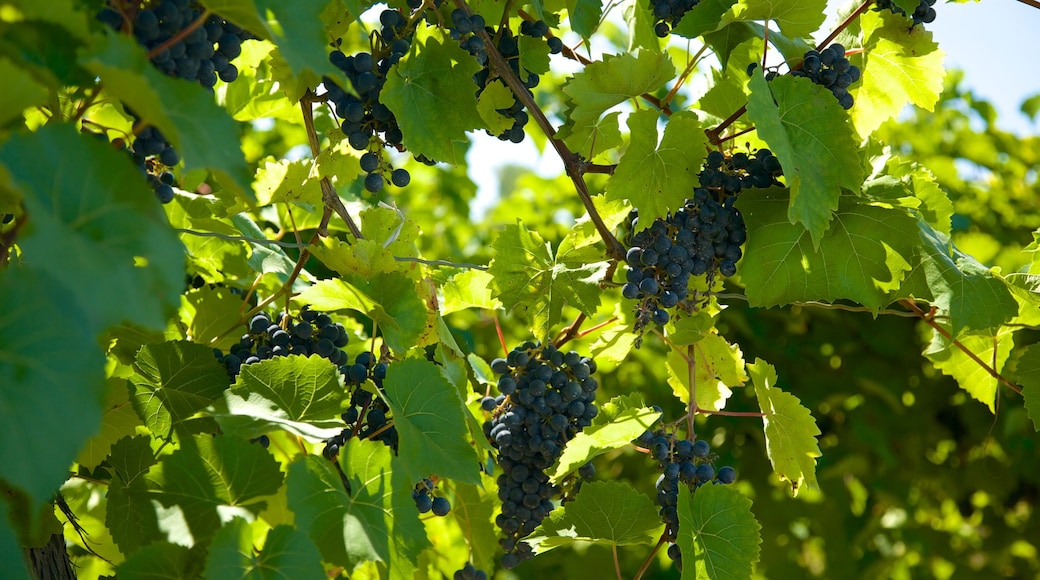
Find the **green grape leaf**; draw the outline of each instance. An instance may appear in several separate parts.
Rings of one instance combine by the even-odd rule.
[[[779,27],[781,32],[791,38],[811,36],[825,20],[827,3],[823,0],[739,0],[722,16],[722,23],[727,24],[731,22],[775,20]]]
[[[47,90],[36,81],[31,74],[20,68],[4,57],[0,57],[0,78],[5,79],[5,89],[0,95],[0,127],[21,117],[23,111],[27,108],[46,104],[48,96]]]
[[[76,463],[88,469],[93,469],[106,459],[114,443],[126,436],[131,436],[135,434],[137,426],[143,423],[130,402],[126,380],[117,378],[109,378],[107,382],[102,420],[101,431],[86,442],[76,459]]]
[[[957,342],[965,348],[960,348],[951,341],[938,332],[934,332],[932,341],[923,353],[943,374],[953,377],[961,388],[974,398],[987,406],[991,412],[995,412],[996,395],[999,383],[988,371],[967,353],[965,349],[988,365],[994,365],[994,370],[1000,373],[1011,353],[1014,343],[1012,336],[1014,330],[1005,326],[998,329],[989,329],[965,333],[957,336]],[[950,331],[949,326],[944,324],[946,332]]]
[[[340,279],[323,280],[311,286],[294,299],[302,304],[308,304],[316,310],[326,311],[354,310],[362,313],[375,321],[387,345],[395,351],[404,352],[414,346],[426,328],[428,313],[427,306],[417,294],[414,282],[400,273],[389,273],[370,276],[366,278],[352,277],[350,282]]]
[[[680,493],[677,509],[680,521],[677,542],[683,555],[683,569],[682,578],[686,580],[751,578],[754,564],[759,560],[761,549],[761,527],[751,511],[752,502],[732,486],[715,483],[710,483],[700,487],[693,493]]]
[[[749,84],[751,91],[747,107],[749,116],[756,126],[760,137],[765,141],[781,162],[785,180],[791,192],[788,219],[793,223],[802,223],[811,234],[814,247],[818,248],[838,203],[842,189],[859,192],[864,176],[859,157],[859,139],[855,137],[848,115],[829,91],[805,78],[780,76],[767,83],[760,69],[756,69]]]
[[[521,35],[517,38],[520,54],[520,66],[522,71],[542,75],[550,71],[550,49],[545,39],[541,38],[536,38],[525,35]]]
[[[623,142],[619,126],[620,111],[608,113],[593,122],[577,127],[571,120],[561,127],[557,134],[571,150],[589,160],[597,160],[610,161],[609,157],[601,154],[621,146]]]
[[[321,16],[329,5],[329,0],[295,0],[289,4],[276,0],[256,0],[258,14],[271,14],[277,23],[277,27],[268,24],[266,28],[270,38],[277,44],[279,53],[296,76],[307,73],[317,80],[323,75],[336,75],[339,71],[330,64],[328,57],[328,38]]]
[[[65,286],[45,274],[22,270],[9,264],[0,274],[0,304],[6,305],[0,312],[0,415],[0,441],[0,479],[26,493],[34,504],[29,511],[35,514],[35,506],[51,500],[54,492],[68,477],[69,467],[86,440],[96,433],[101,423],[103,395],[105,391],[105,358],[96,341],[96,332],[86,321],[86,316]]]
[[[589,39],[598,26],[602,15],[603,3],[599,0],[569,0],[568,5],[569,21],[574,32],[578,34],[584,39]]]
[[[578,218],[558,247],[557,256],[566,263],[571,264],[592,263],[603,259],[602,240],[587,211],[582,217]],[[609,201],[602,194],[592,197],[593,205],[606,228],[611,231],[616,231],[619,225],[626,221],[630,213],[631,207],[623,201]]]
[[[239,340],[237,335],[225,334],[227,329],[240,324],[242,301],[242,295],[233,293],[227,286],[207,286],[187,291],[182,297],[182,306],[180,312],[180,319],[187,331],[187,337],[196,343],[203,344],[226,351]]]
[[[571,267],[560,260],[561,256],[554,257],[550,246],[536,232],[529,230],[518,220],[517,225],[508,225],[492,244],[495,254],[488,271],[492,275],[496,291],[494,297],[500,299],[506,309],[530,309],[533,318],[535,336],[546,338],[551,327],[560,320],[563,304],[567,303],[587,314],[593,314],[598,307],[600,291],[598,285],[598,279],[602,274],[605,264],[601,263]]]
[[[320,553],[311,540],[304,532],[287,525],[279,525],[269,530],[262,552],[256,554],[253,527],[245,520],[237,517],[217,531],[210,546],[204,576],[207,580],[223,580],[231,578],[243,580],[273,580],[285,578],[319,578],[324,576]]]
[[[586,428],[567,443],[555,464],[548,471],[551,483],[558,483],[565,477],[596,457],[612,450],[628,446],[661,418],[661,413],[647,407],[626,409],[619,414],[609,423],[593,425]]]
[[[1034,344],[1023,349],[1015,373],[1015,377],[1021,386],[1024,405],[1036,431],[1040,431],[1040,344]]]
[[[479,460],[469,442],[463,403],[456,390],[443,376],[436,365],[425,360],[407,359],[390,365],[383,383],[387,402],[392,412],[394,424],[399,434],[398,456],[411,481],[417,481],[432,474],[468,483],[478,483]]]
[[[590,347],[590,353],[597,360],[609,361],[615,364],[621,364],[628,356],[635,347],[635,342],[638,336],[634,331],[632,324],[617,323],[600,331],[597,339]]]
[[[265,448],[241,438],[227,435],[198,435],[191,438],[181,438],[181,448],[164,457],[158,470],[154,470],[148,475],[159,488],[155,497],[166,507],[179,507],[195,541],[208,540],[221,526],[221,513],[228,513],[228,506],[257,513],[264,507],[258,498],[275,493],[283,482],[283,475],[276,460]]]
[[[233,387],[225,393],[223,402],[216,403],[214,415],[223,432],[251,439],[273,429],[282,429],[312,440],[324,439],[338,433],[342,428],[340,403],[344,396],[341,376],[335,365],[318,355],[290,355],[243,366]]]
[[[807,230],[787,220],[786,190],[775,189],[744,192],[738,204],[748,228],[748,240],[739,269],[751,306],[772,306],[801,301],[850,299],[877,311],[889,302],[891,292],[898,287],[911,266],[915,249],[920,243],[914,225],[916,221],[906,210],[859,203],[852,196],[842,196],[838,202],[833,224],[820,240],[816,250]]]
[[[9,580],[33,580],[36,576],[30,575],[25,563],[24,553],[20,542],[9,518],[7,501],[0,501],[0,561],[5,562],[5,577]]]
[[[581,492],[574,501],[552,511],[525,541],[531,543],[537,553],[542,553],[558,547],[572,545],[579,541],[609,546],[641,545],[652,544],[659,534],[661,525],[656,506],[651,499],[625,483],[610,481],[597,481],[584,484]]]
[[[307,159],[293,161],[287,160],[274,161],[269,160],[258,169],[254,186],[258,205],[263,206],[278,202],[283,203],[291,201],[317,205],[321,203],[322,194],[318,180],[311,178],[314,167],[314,161]]]
[[[15,135],[0,147],[0,166],[6,166],[12,187],[22,193],[33,227],[19,242],[31,267],[46,272],[71,290],[85,313],[85,323],[96,331],[126,320],[151,328],[164,328],[169,314],[177,307],[184,278],[183,248],[156,205],[155,198],[128,157],[95,138],[77,133],[72,126],[52,123],[33,133]]]
[[[356,437],[340,450],[339,459],[346,476],[345,482],[326,459],[309,455],[295,461],[288,468],[288,505],[295,515],[295,527],[307,533],[321,551],[323,560],[352,569],[361,562],[374,560],[386,563],[390,579],[411,579],[418,554],[430,545],[410,494],[415,482],[406,481],[391,457],[391,451],[381,443],[359,441]]]
[[[737,344],[730,345],[723,337],[710,332],[699,341],[691,345],[671,349],[668,358],[668,381],[675,395],[684,403],[689,403],[691,390],[690,379],[690,365],[694,366],[694,390],[698,408],[715,411],[722,410],[732,394],[731,387],[741,386],[749,379],[745,372],[743,354]]]
[[[606,185],[607,200],[629,200],[639,212],[640,218],[649,222],[678,208],[699,184],[697,177],[706,154],[706,136],[694,113],[682,112],[670,116],[659,143],[657,128],[658,113],[655,109],[634,112],[629,116],[628,123],[631,135],[631,142]]]
[[[510,116],[505,116],[499,113],[498,109],[509,109],[514,103],[514,98],[510,89],[500,80],[496,79],[488,83],[478,98],[477,109],[488,130],[497,135],[502,133],[513,126],[515,120]]]
[[[449,515],[457,521],[472,551],[474,565],[479,569],[492,569],[500,549],[497,539],[500,532],[494,524],[494,516],[500,505],[496,495],[486,492],[496,487],[495,479],[487,475],[481,475],[481,486],[458,483],[454,486],[454,496],[452,500],[452,508]]]
[[[851,111],[852,120],[861,138],[866,138],[885,121],[898,115],[909,102],[931,112],[942,91],[945,72],[943,65],[944,53],[932,39],[932,33],[923,26],[908,26],[905,18],[888,11],[866,11],[860,18],[866,40],[863,53],[865,61],[862,67],[862,82],[853,92],[855,104]]]
[[[188,547],[165,541],[159,541],[143,546],[138,550],[131,552],[126,560],[119,564],[116,569],[118,578],[136,580],[140,579],[155,580],[184,580],[197,577],[196,561]]]
[[[492,285],[493,276],[484,270],[471,269],[455,275],[442,288],[444,297],[441,306],[441,314],[445,315],[469,308],[479,308],[491,310],[496,310],[502,307],[501,302],[493,296],[494,291]]]
[[[626,53],[605,56],[602,61],[593,62],[577,73],[561,89],[570,101],[568,119],[573,121],[576,130],[595,125],[602,114],[612,107],[630,98],[653,92],[675,76],[675,70],[670,58],[666,53],[642,51],[636,53]]]
[[[816,439],[821,433],[808,409],[802,406],[798,398],[777,388],[777,377],[775,369],[769,363],[757,358],[755,363],[747,366],[762,411],[767,453],[775,471],[780,478],[789,482],[795,495],[803,484],[812,489],[818,488],[815,471],[816,457],[822,456]]]
[[[123,437],[112,446],[109,461],[113,468],[114,476],[106,495],[105,524],[115,542],[123,553],[131,553],[161,537],[156,511],[151,502],[153,497],[144,476],[156,462],[147,436]]]
[[[1018,313],[1018,304],[1004,280],[991,272],[976,260],[953,246],[948,237],[923,223],[919,223],[919,234],[922,242],[918,247],[917,263],[906,284],[899,291],[897,295],[903,297],[912,295],[916,298],[930,301],[940,310],[949,314],[953,335],[958,336],[967,331],[991,329],[1010,320]],[[922,287],[922,277],[926,285]]]
[[[159,71],[147,58],[144,49],[128,36],[111,33],[97,43],[94,51],[84,55],[83,66],[99,76],[108,94],[119,99],[135,111],[144,123],[156,126],[181,156],[186,170],[201,168],[211,169],[224,186],[243,196],[251,196],[249,173],[238,136],[239,132],[230,116],[214,102],[212,94],[197,83],[168,77]]]
[[[688,11],[672,29],[671,33],[686,38],[696,38],[719,29],[722,23],[722,17],[736,4],[737,0],[701,0]]]
[[[457,157],[456,147],[467,140],[465,132],[482,126],[473,89],[472,76],[480,70],[480,64],[440,29],[420,22],[412,42],[411,49],[389,73],[382,93],[385,105],[394,113],[404,135],[404,145],[413,153],[455,164],[463,161]]]
[[[138,354],[135,363],[135,372],[131,379],[133,392],[131,398],[134,409],[149,428],[158,436],[167,436],[175,424],[184,421],[216,400],[229,386],[227,371],[215,358],[211,347],[186,341],[178,341],[144,346]]]

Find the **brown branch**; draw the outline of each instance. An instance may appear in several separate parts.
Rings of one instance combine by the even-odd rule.
[[[571,151],[561,140],[556,138],[556,131],[534,99],[532,94],[522,83],[517,74],[514,73],[486,30],[474,31],[483,40],[489,63],[498,77],[502,79],[526,108],[548,139],[564,164],[566,172],[570,178],[590,218],[604,242],[609,256],[617,260],[624,260],[625,249],[606,226],[594,205],[587,185],[583,179],[584,163],[581,157]],[[473,11],[465,0],[455,0],[456,6],[465,11],[467,15],[472,15]]]
[[[361,240],[363,236],[360,230],[353,220],[327,177],[322,177],[320,181],[323,202],[326,208],[334,211],[342,219],[356,239]],[[316,161],[320,151],[320,147],[314,125],[312,103],[322,100],[315,96],[313,92],[308,89],[300,103],[312,156]],[[318,231],[324,231],[329,219],[323,217],[322,224]]]
[[[1017,0],[1020,2],[1034,8],[1040,9],[1040,2],[1039,2],[1035,0]]]
[[[575,320],[568,327],[563,330],[553,342],[553,345],[558,349],[577,336],[581,326],[587,318],[586,313],[579,313]]]
[[[1022,394],[1022,389],[1003,376],[991,366],[983,361],[974,353],[958,340],[954,339],[949,331],[945,329],[935,321],[933,317],[923,311],[913,300],[903,298],[900,302],[915,313],[920,319],[930,326],[953,345],[963,352],[995,379],[1020,395]]]
[[[147,56],[151,59],[184,39],[206,22],[213,13],[208,8],[186,27],[164,42],[150,51]]]

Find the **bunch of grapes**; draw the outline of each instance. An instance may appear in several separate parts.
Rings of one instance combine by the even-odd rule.
[[[716,458],[711,452],[710,446],[704,439],[693,442],[685,439],[677,440],[672,434],[660,429],[653,432],[645,431],[635,442],[642,447],[646,448],[662,472],[656,483],[656,500],[660,508],[659,513],[665,526],[664,539],[672,544],[668,547],[668,555],[675,563],[677,568],[681,571],[681,552],[678,546],[674,543],[677,537],[679,522],[677,507],[680,488],[684,487],[690,491],[710,482],[725,484],[733,483],[736,477],[735,470],[728,466],[721,467],[716,473],[713,464]]]
[[[486,27],[483,17],[477,14],[471,16],[461,9],[456,9],[451,14],[451,35],[484,67],[473,78],[479,96],[494,79],[491,75],[486,49],[483,39],[475,32],[485,29],[490,37],[495,39],[497,49],[528,91],[539,84],[539,75],[521,69],[519,43],[518,39],[509,28],[501,27],[497,32],[492,28]],[[500,140],[521,143],[525,137],[524,128],[530,118],[518,97],[514,95],[514,102],[510,107],[496,110],[500,115],[513,121],[513,125],[497,136]],[[544,21],[522,21],[520,28],[521,35],[537,38],[547,37],[550,28]],[[559,54],[564,46],[559,38],[553,37],[547,39],[551,54]]]
[[[360,162],[367,173],[364,188],[373,193],[380,191],[386,180],[385,174],[389,173],[391,182],[397,187],[404,187],[411,181],[407,169],[395,169],[381,158],[384,147],[391,147],[403,152],[403,134],[393,113],[380,99],[387,73],[409,51],[416,26],[400,10],[388,8],[380,13],[381,30],[375,37],[373,52],[361,52],[349,56],[337,49],[330,54],[330,62],[345,74],[354,93],[346,92],[335,80],[325,77],[323,81],[329,99],[342,121],[341,127],[351,147],[359,151],[367,151]]]
[[[350,407],[340,416],[347,426],[338,435],[326,440],[323,455],[330,460],[335,459],[339,449],[345,445],[348,440],[355,436],[365,439],[380,441],[396,452],[398,447],[399,435],[388,414],[390,410],[386,401],[361,387],[366,381],[371,380],[381,394],[388,367],[386,362],[377,362],[373,354],[366,351],[357,355],[353,364],[341,364],[339,368],[347,386],[352,389],[351,394]]]
[[[930,23],[934,21],[936,17],[936,12],[933,7],[937,0],[921,0],[911,16],[913,22],[913,26],[923,23]],[[894,13],[904,15],[906,14],[905,10],[896,4],[891,0],[876,0],[874,9],[875,11],[888,10]]]
[[[501,513],[495,520],[505,536],[499,542],[506,552],[502,559],[502,566],[510,570],[532,555],[531,546],[521,540],[533,531],[554,506],[551,499],[557,490],[545,472],[558,458],[564,445],[592,421],[599,411],[594,403],[598,382],[591,376],[597,368],[594,361],[573,351],[564,353],[553,346],[527,342],[511,351],[505,359],[495,359],[490,366],[498,376],[499,397],[485,399],[481,406],[492,409],[493,419],[484,423],[485,434],[497,450],[502,473],[498,478],[498,495],[502,503]]]
[[[722,198],[739,194],[743,189],[754,188],[765,188],[781,184],[777,178],[783,175],[782,168],[779,161],[768,148],[762,148],[750,155],[743,152],[738,152],[729,157],[719,151],[713,150],[707,156],[704,166],[698,176],[701,186],[721,194]]]
[[[140,7],[134,11],[122,11],[112,8],[103,8],[98,15],[98,20],[117,30],[124,30],[133,35],[139,44],[149,51],[153,65],[168,76],[197,82],[211,91],[219,79],[225,82],[231,82],[238,78],[238,68],[230,62],[241,55],[241,41],[255,37],[237,26],[215,15],[211,15],[200,26],[197,22],[206,9],[191,0],[162,0],[146,8]],[[173,199],[173,175],[162,168],[176,166],[181,158],[158,129],[148,126],[138,132],[132,147],[132,156],[137,166],[146,174],[149,183],[162,203],[167,203]],[[195,27],[185,37],[172,44],[168,42],[189,27]],[[127,110],[137,123],[138,117],[134,112]]]
[[[690,276],[705,275],[710,283],[716,272],[728,277],[736,274],[736,263],[742,255],[740,247],[746,239],[746,228],[741,214],[733,205],[733,195],[718,203],[707,188],[697,188],[693,198],[677,211],[654,221],[651,225],[632,236],[631,246],[626,255],[627,271],[622,293],[625,298],[638,300],[636,330],[640,331],[651,321],[658,325],[666,324],[671,317],[667,310],[681,305],[685,309],[693,308],[694,304],[687,299]],[[638,216],[634,216],[632,226],[633,232],[638,225]]]
[[[845,56],[845,49],[843,45],[835,43],[830,45],[822,51],[811,50],[805,53],[801,68],[790,73],[792,76],[809,78],[813,82],[829,89],[843,108],[847,110],[852,107],[854,99],[847,89],[852,84],[859,80],[861,73],[859,68],[851,64]]]
[[[292,318],[283,313],[274,320],[266,313],[259,313],[250,320],[247,333],[243,334],[239,342],[233,345],[226,355],[217,349],[215,353],[233,381],[239,373],[242,365],[251,364],[276,357],[292,354],[308,355],[317,354],[337,365],[347,362],[348,356],[341,348],[347,345],[349,337],[342,324],[334,323],[328,315],[303,307],[299,320],[293,323]]]
[[[432,496],[432,493],[435,489],[435,484],[432,479],[424,478],[420,483],[416,485],[412,493],[412,497],[416,504],[417,509],[420,514],[424,514],[430,512],[437,516],[446,516],[450,511],[450,504],[446,497],[440,496]]]
[[[656,35],[662,38],[667,37],[673,27],[677,26],[682,17],[690,10],[699,3],[699,0],[650,0],[650,5],[655,21],[655,26],[654,30]]]
[[[464,567],[453,574],[453,580],[487,580],[488,576],[483,570],[476,569],[471,563],[467,563]]]

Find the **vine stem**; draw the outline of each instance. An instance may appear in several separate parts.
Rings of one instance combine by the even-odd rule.
[[[342,201],[334,189],[328,177],[322,177],[320,181],[323,202],[327,209],[331,208],[344,222],[357,240],[365,239],[360,230],[347,211]],[[300,101],[301,110],[303,117],[309,144],[315,163],[320,152],[320,147],[314,125],[312,104],[325,100],[316,96],[309,88]],[[325,230],[324,225],[319,231]],[[327,225],[327,220],[322,221]]]
[[[847,17],[821,42],[817,45],[816,50],[820,50],[829,44],[857,18],[871,6],[875,0],[865,0],[860,6]],[[729,137],[726,139],[720,139],[720,134],[747,111],[747,105],[745,104],[740,108],[720,123],[716,128],[705,131],[710,143],[717,146],[726,140],[735,136]]]
[[[665,542],[665,537],[663,532],[657,543],[645,560],[633,578],[633,580],[640,580],[649,567],[655,556]]]
[[[586,313],[580,313],[573,322],[573,323],[563,330],[554,341],[553,343],[556,348],[559,348],[577,336],[581,326],[587,318]]]
[[[617,548],[617,544],[612,544],[612,551],[613,559],[616,575],[618,580],[622,580],[622,576],[619,561]]]
[[[696,389],[696,351],[693,345],[687,345],[687,361],[689,389],[689,401],[688,405],[691,411],[687,413],[687,439],[691,441],[695,440],[695,428],[694,419],[697,408]]]
[[[596,229],[606,246],[607,254],[615,260],[624,260],[625,249],[609,230],[596,209],[583,176],[584,170],[584,161],[568,148],[566,144],[556,137],[556,131],[534,99],[532,95],[509,66],[486,30],[475,31],[483,41],[489,62],[497,75],[502,79],[526,108],[544,133],[563,163],[580,199]],[[454,0],[456,6],[471,16],[473,12],[466,0]]]
[[[1022,389],[1003,376],[991,366],[982,360],[962,343],[952,337],[951,333],[938,324],[930,314],[923,311],[913,300],[903,298],[900,302],[915,313],[918,317],[938,333],[964,353],[995,379],[1020,395],[1022,394]]]
[[[183,29],[158,46],[152,49],[147,55],[149,60],[181,41],[205,23],[213,13],[207,8],[196,19]],[[125,19],[129,22],[131,20]]]

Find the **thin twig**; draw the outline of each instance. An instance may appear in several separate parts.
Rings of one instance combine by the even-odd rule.
[[[343,221],[356,239],[363,239],[362,233],[349,214],[341,200],[327,177],[322,177],[320,181],[323,202],[327,208],[331,208]],[[324,99],[321,97],[317,97],[312,91],[308,90],[300,101],[305,127],[312,155],[316,162],[320,149],[314,124],[312,104]]]
[[[694,416],[697,408],[696,389],[696,354],[694,345],[687,345],[687,363],[689,390],[689,398],[688,407],[692,412],[687,413],[687,439],[691,441],[695,440],[695,431]]]
[[[488,270],[488,266],[476,264],[451,262],[444,260],[432,260],[410,257],[399,257],[395,256],[394,259],[400,262],[414,262],[432,266],[440,266],[464,269],[471,269],[484,271]]]
[[[576,318],[571,325],[570,325],[560,333],[553,343],[556,348],[560,348],[565,344],[576,337],[581,326],[587,318],[586,314],[582,312]]]
[[[150,51],[147,56],[151,59],[184,39],[205,23],[213,13],[207,8],[192,22],[186,27],[170,38]]]
[[[658,542],[644,561],[634,577],[633,580],[640,580],[649,567],[655,556],[665,542],[665,536],[663,532]]]
[[[583,161],[579,156],[571,151],[561,140],[556,138],[556,131],[534,99],[532,94],[522,83],[518,76],[511,68],[486,30],[474,31],[483,41],[490,64],[494,71],[507,85],[526,108],[548,139],[564,164],[566,172],[570,178],[590,218],[604,242],[609,256],[617,260],[624,259],[625,249],[606,226],[594,205],[583,175]],[[466,0],[455,0],[455,4],[468,15],[474,14]]]
[[[242,236],[229,235],[215,232],[206,232],[180,228],[172,228],[177,232],[200,237],[213,237],[229,241],[244,242],[262,245],[271,245],[285,248],[302,249],[308,246],[306,244],[289,242],[283,242],[274,240],[253,238]]]
[[[874,311],[868,307],[847,305],[838,303],[830,303],[815,301],[808,301],[806,302],[792,302],[791,305],[853,312],[874,313]],[[882,309],[876,313],[880,315],[889,315],[910,318],[917,318],[917,315],[911,312],[888,309]],[[718,293],[713,295],[720,299],[730,299],[739,300],[747,302],[748,299],[746,295],[735,293]]]
[[[900,302],[915,313],[920,319],[930,326],[953,345],[963,352],[995,379],[1020,395],[1022,394],[1022,389],[1003,376],[991,366],[982,360],[962,343],[952,337],[951,333],[935,322],[934,317],[924,312],[913,300],[903,298]]]
[[[612,544],[612,548],[613,560],[617,579],[622,580],[622,576],[618,557],[617,544]]]

